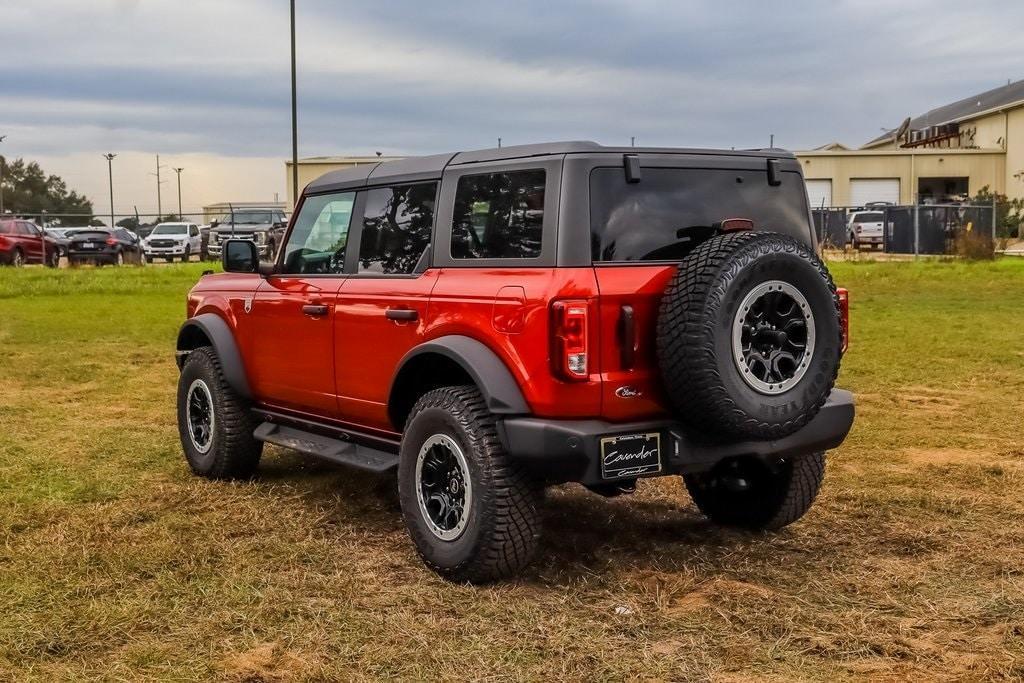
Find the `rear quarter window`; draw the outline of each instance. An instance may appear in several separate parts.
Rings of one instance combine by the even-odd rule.
[[[782,172],[780,186],[770,186],[765,171],[745,170],[658,168],[643,167],[641,182],[627,184],[622,167],[595,168],[590,177],[591,251],[594,262],[609,262],[681,259],[697,243],[716,230],[716,225],[729,218],[750,219],[755,230],[767,230],[788,234],[806,243],[811,239],[805,188],[800,175],[795,172]]]

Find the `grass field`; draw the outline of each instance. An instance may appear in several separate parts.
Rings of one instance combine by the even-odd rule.
[[[858,421],[846,445],[832,454],[820,500],[803,521],[774,536],[713,528],[696,513],[677,480],[644,480],[635,496],[606,501],[571,485],[551,491],[545,503],[546,536],[539,561],[519,581],[482,589],[446,584],[420,565],[400,520],[392,483],[269,448],[256,482],[216,484],[191,477],[181,457],[174,420],[173,336],[184,315],[184,295],[205,265],[93,270],[0,269],[0,679],[210,680],[375,679],[777,679],[967,680],[1024,678],[1024,260],[983,263],[836,263],[833,275],[852,291],[852,345],[840,382],[858,395]]]

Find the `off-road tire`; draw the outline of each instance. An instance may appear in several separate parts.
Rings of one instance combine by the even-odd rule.
[[[478,389],[472,386],[451,386],[429,391],[416,402],[406,423],[401,449],[398,475],[399,495],[404,520],[420,557],[427,566],[446,579],[457,582],[487,583],[516,574],[530,562],[537,549],[541,529],[537,488],[522,468],[512,461],[501,445],[496,429],[495,420]],[[472,494],[466,525],[459,536],[450,541],[442,540],[430,530],[419,505],[416,488],[416,462],[421,447],[432,435],[446,434],[461,448],[468,464]]]
[[[238,479],[250,477],[257,468],[262,452],[263,444],[252,436],[257,422],[242,397],[238,396],[225,380],[218,357],[212,347],[199,347],[190,352],[180,373],[177,394],[177,410],[179,433],[185,457],[192,471],[197,475],[211,479]],[[200,452],[193,443],[187,425],[186,404],[189,388],[196,379],[202,379],[209,388],[213,401],[214,423],[212,443],[207,453]]]
[[[725,483],[724,477],[730,476],[729,468],[736,461],[723,463],[710,472],[684,475],[684,481],[692,499],[700,511],[714,523],[756,530],[776,530],[797,521],[810,509],[820,489],[825,470],[825,452],[820,452],[771,464],[760,461],[748,460],[741,465],[754,470],[748,470],[751,490],[741,492],[730,489]]]
[[[839,303],[834,284],[826,268],[810,247],[792,237],[770,232],[743,231],[715,236],[700,245],[683,260],[661,300],[657,336],[657,354],[664,388],[678,417],[694,430],[718,437],[758,439],[777,439],[799,430],[817,414],[833,387],[839,368],[842,338]],[[804,374],[781,393],[768,394],[757,391],[741,374],[733,353],[734,319],[745,296],[764,283],[778,280],[795,288],[806,299],[813,316],[815,339]]]

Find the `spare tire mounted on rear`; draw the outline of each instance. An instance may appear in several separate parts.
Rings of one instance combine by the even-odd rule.
[[[716,236],[700,245],[684,259],[662,298],[658,324],[657,350],[662,379],[672,405],[684,422],[701,431],[732,437],[774,439],[793,433],[813,418],[828,397],[838,373],[842,338],[835,286],[825,266],[810,247],[787,235],[747,231]]]

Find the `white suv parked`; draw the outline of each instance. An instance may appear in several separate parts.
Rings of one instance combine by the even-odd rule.
[[[202,245],[199,227],[195,224],[180,222],[159,223],[142,243],[147,261],[151,262],[157,257],[162,257],[171,262],[176,257],[180,257],[182,261],[189,261],[191,254],[200,254]]]

